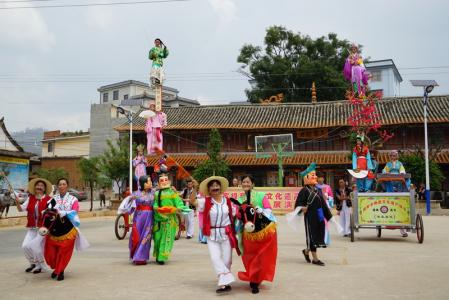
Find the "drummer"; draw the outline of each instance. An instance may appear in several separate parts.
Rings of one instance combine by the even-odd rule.
[[[405,174],[406,172],[404,167],[402,163],[398,159],[398,150],[392,150],[389,155],[390,161],[387,163],[381,173],[388,174]],[[404,191],[403,188],[403,183],[400,181],[389,181],[385,182],[385,192],[400,192]],[[408,178],[405,183],[406,185],[406,191],[408,191],[410,187],[410,179]],[[400,230],[402,237],[407,237],[408,235],[405,229]]]
[[[387,163],[382,171],[383,174],[404,174],[406,173],[405,169],[403,165],[398,159],[398,151],[396,150],[392,150],[389,155],[390,159],[391,160]],[[388,192],[400,192],[404,191],[402,182],[398,181],[386,181],[385,184],[384,189]],[[406,191],[409,191],[410,187],[410,179],[408,178],[405,183],[406,185]]]

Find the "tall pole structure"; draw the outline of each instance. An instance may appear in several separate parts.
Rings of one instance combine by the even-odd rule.
[[[426,213],[428,216],[431,212],[430,199],[430,182],[429,161],[428,139],[427,118],[427,110],[428,94],[425,88],[424,93],[424,125],[425,149],[425,176],[426,184],[425,182],[426,188],[425,192],[426,204]]]
[[[129,184],[131,194],[133,191],[133,176],[132,172],[133,164],[132,166],[133,155],[132,151],[133,135],[133,115],[131,111],[129,111],[130,132],[129,145]]]
[[[426,213],[428,216],[431,212],[430,195],[430,182],[429,159],[428,140],[427,117],[428,94],[431,93],[435,86],[439,86],[435,80],[411,80],[411,85],[416,86],[423,87],[424,91],[423,101],[424,113],[424,127],[425,159],[425,178],[426,184],[425,182]]]

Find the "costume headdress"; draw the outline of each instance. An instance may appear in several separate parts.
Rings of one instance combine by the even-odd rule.
[[[141,144],[139,144],[136,148],[138,152],[142,152],[143,154],[145,146]]]
[[[316,170],[316,163],[314,162],[312,162],[304,171],[300,172],[300,176],[303,177],[307,176],[309,173]]]

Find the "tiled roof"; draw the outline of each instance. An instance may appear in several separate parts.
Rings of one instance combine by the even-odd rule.
[[[283,166],[304,166],[309,164],[314,161],[319,165],[348,165],[348,168],[352,164],[349,151],[333,151],[307,152],[295,152],[293,157],[285,157],[283,160]],[[274,155],[267,158],[257,158],[255,152],[248,152],[246,153],[223,153],[225,159],[230,166],[272,166],[277,165],[277,160]],[[209,158],[206,153],[176,153],[169,155],[179,164],[185,167],[195,167]],[[445,150],[440,153],[436,159],[436,163],[449,163],[449,150]],[[389,151],[379,151],[377,159],[379,163],[384,164],[389,161],[388,155]],[[148,156],[147,158],[149,165],[155,165],[158,161],[160,157],[152,156]]]
[[[349,102],[345,101],[320,102],[316,104],[306,103],[290,103],[275,105],[222,105],[187,107],[171,108],[163,108],[168,118],[168,124],[165,129],[169,130],[208,129],[214,128],[225,129],[252,129],[291,128],[295,129],[336,127],[341,126],[348,126],[347,120],[353,110]],[[401,97],[399,98],[385,98],[377,103],[378,110],[382,118],[383,125],[423,123],[423,105],[421,97]],[[428,107],[428,123],[449,123],[449,95],[430,97]],[[137,131],[143,131],[145,120],[137,117],[133,123],[133,129]],[[120,131],[128,131],[128,123],[123,123],[115,128]]]

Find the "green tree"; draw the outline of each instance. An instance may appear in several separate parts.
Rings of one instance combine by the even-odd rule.
[[[425,161],[423,156],[419,153],[413,153],[411,154],[407,154],[401,155],[400,160],[404,165],[407,172],[411,174],[411,180],[414,185],[418,187],[420,183],[425,183]],[[440,166],[436,163],[430,159],[429,164],[430,186],[431,190],[441,190],[442,184],[445,178],[441,170]]]
[[[250,74],[255,80],[257,87],[246,91],[248,98],[251,102],[257,102],[261,99],[265,99],[276,94],[283,93],[286,102],[309,102],[311,97],[310,89],[314,81],[316,85],[318,98],[324,101],[345,99],[345,92],[349,86],[344,80],[342,72],[345,60],[349,53],[350,43],[346,40],[337,39],[337,34],[333,33],[314,39],[306,35],[290,31],[281,26],[272,26],[267,29],[263,47],[246,44],[241,48],[237,61],[244,64],[244,67],[249,67]]]
[[[219,176],[227,177],[231,171],[226,161],[222,156],[220,152],[222,148],[223,144],[219,131],[215,128],[210,131],[209,140],[207,147],[207,152],[209,159],[199,165],[198,166],[193,173],[193,177],[199,182],[200,182],[209,177],[214,175]]]
[[[93,209],[93,191],[95,187],[99,184],[104,186],[104,179],[101,175],[99,164],[99,157],[94,157],[90,158],[82,158],[78,163],[78,167],[80,171],[81,175],[81,179],[86,183],[90,190],[90,211],[94,210]]]
[[[129,174],[129,143],[127,139],[121,139],[114,145],[109,139],[107,142],[107,148],[102,155],[99,156],[98,161],[98,167],[102,175],[110,180],[115,181],[119,189],[119,199],[121,199],[122,182],[126,180]]]
[[[63,178],[68,178],[68,174],[66,170],[62,168],[51,168],[47,169],[45,168],[41,168],[36,171],[36,172],[39,177],[49,180],[51,183],[56,184],[57,180],[60,178],[65,177]]]

